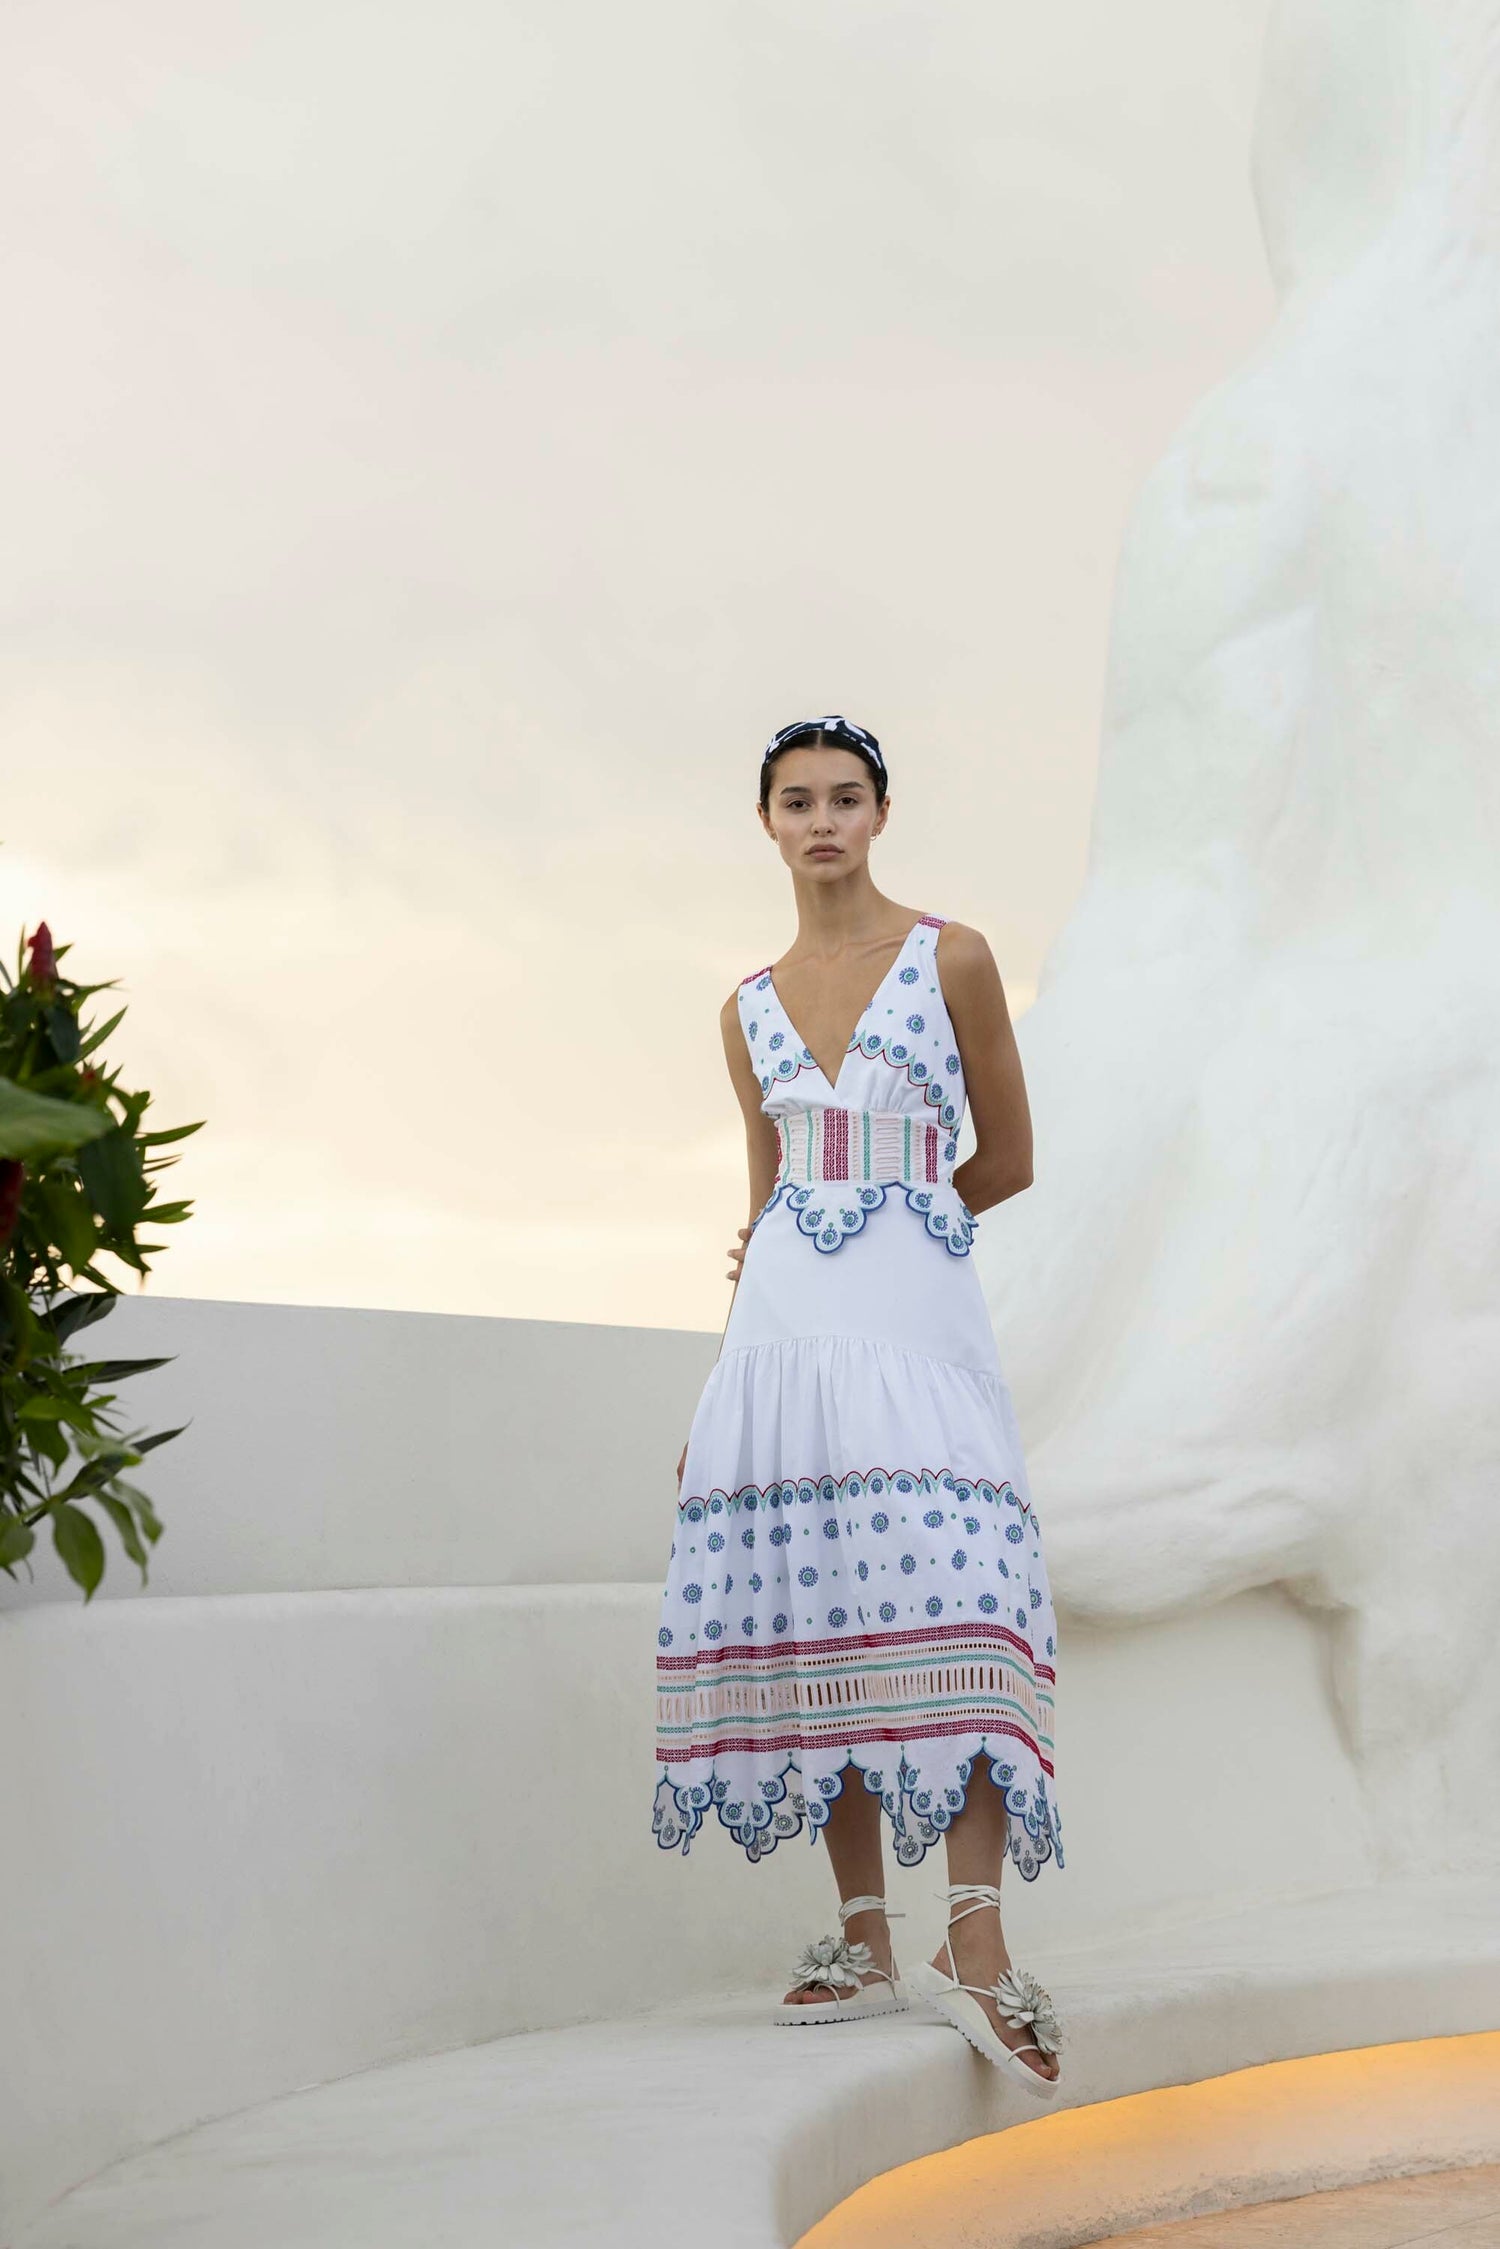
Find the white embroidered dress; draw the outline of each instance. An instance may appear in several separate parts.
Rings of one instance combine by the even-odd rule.
[[[690,1429],[658,1634],[656,1838],[685,1851],[711,1812],[755,1860],[805,1825],[813,1838],[847,1779],[878,1794],[892,1823],[897,1860],[915,1865],[962,1807],[973,1760],[983,1750],[1006,1797],[1010,1854],[1026,1879],[1063,1848],[1051,1789],[1055,1619],[1015,1416],[970,1247],[978,1224],[951,1181],[966,1092],[937,966],[938,916],[916,922],[863,1015],[831,1085],[782,1009],[769,968],[739,986],[740,1021],[781,1146],[777,1184],[752,1223],[726,1329]]]

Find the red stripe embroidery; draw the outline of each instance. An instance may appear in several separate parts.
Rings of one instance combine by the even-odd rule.
[[[849,1142],[850,1112],[846,1109],[833,1108],[826,1113],[824,1121],[824,1175],[833,1180],[847,1180],[849,1176]]]
[[[887,1633],[853,1633],[807,1641],[789,1640],[707,1648],[683,1655],[658,1654],[657,1666],[664,1673],[716,1666],[731,1661],[767,1662],[789,1659],[816,1661],[828,1656],[840,1656],[856,1650],[893,1651],[904,1649],[940,1649],[956,1641],[1008,1644],[1024,1653],[1039,1679],[1055,1680],[1055,1672],[1036,1659],[1031,1645],[1012,1628],[988,1622],[906,1629]]]
[[[660,1761],[666,1765],[696,1762],[735,1752],[770,1753],[798,1749],[814,1750],[820,1746],[840,1748],[871,1742],[909,1743],[956,1735],[1004,1735],[1021,1741],[1036,1755],[1039,1766],[1051,1779],[1055,1769],[1044,1755],[1034,1736],[1016,1722],[994,1718],[985,1711],[976,1713],[978,1722],[971,1720],[934,1721],[916,1719],[904,1726],[857,1727],[841,1733],[836,1744],[807,1743],[799,1733],[788,1733],[766,1738],[723,1735],[691,1746],[665,1746],[660,1749]]]

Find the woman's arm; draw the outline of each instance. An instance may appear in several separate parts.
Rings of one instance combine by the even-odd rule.
[[[754,1071],[741,1024],[737,991],[725,1003],[719,1020],[729,1075],[744,1118],[749,1182],[749,1222],[739,1230],[739,1241],[727,1252],[732,1264],[729,1276],[737,1286],[746,1243],[756,1217],[772,1192],[779,1166],[779,1140],[775,1124],[761,1109],[762,1089]]]
[[[954,1185],[975,1216],[1033,1183],[1032,1126],[1021,1061],[999,972],[988,943],[979,931],[958,922],[947,922],[937,935],[942,992],[957,1036],[969,1109],[975,1123],[976,1152],[955,1169]]]

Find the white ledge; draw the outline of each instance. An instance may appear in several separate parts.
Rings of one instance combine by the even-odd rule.
[[[896,2165],[1045,2113],[1008,2088],[946,2027],[923,2015],[825,2030],[779,2028],[765,2020],[765,1993],[506,2039],[370,2071],[271,2101],[162,2143],[74,2188],[14,2238],[13,2249],[264,2249],[347,2249],[377,2241],[382,2249],[481,2248],[503,2239],[539,2249],[580,2242],[672,2249],[784,2249],[865,2180]],[[1500,1883],[1451,1879],[1381,1887],[1177,1925],[1056,1956],[1046,1975],[1068,2032],[1066,2106],[1088,2103],[1297,2055],[1487,2030],[1500,2023]],[[1467,2124],[1451,2150],[1390,2148],[1390,2167],[1500,2157],[1500,2106],[1490,2109],[1486,2136]]]

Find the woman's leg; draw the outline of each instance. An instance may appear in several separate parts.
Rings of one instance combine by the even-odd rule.
[[[1005,1855],[1007,1817],[1002,1789],[991,1781],[988,1758],[981,1754],[975,1758],[963,1811],[953,1820],[947,1834],[947,1859],[950,1884],[1000,1884]],[[956,1970],[958,1980],[967,1985],[992,1986],[1011,1962],[1005,1944],[1000,1913],[990,1906],[963,1899],[951,1909],[962,1917],[947,1929],[952,1948],[952,1970],[944,1946],[940,1945],[931,1963],[946,1975]],[[974,1994],[1003,2042],[1015,2049],[1031,2037],[1029,2030],[1006,2024],[994,1999]],[[1046,2079],[1056,2078],[1060,2065],[1056,2056],[1044,2056],[1032,2047],[1019,2057]]]
[[[879,1796],[866,1789],[860,1769],[851,1762],[844,1770],[842,1791],[830,1804],[829,1818],[822,1831],[841,1901],[859,1895],[884,1896],[882,1861],[881,1804]],[[884,1913],[868,1909],[849,1917],[842,1930],[851,1945],[861,1940],[869,1946],[876,1969],[893,1973],[890,1933]],[[827,1987],[788,1990],[785,1998],[792,2003],[826,2003],[832,1995]],[[882,1981],[872,1973],[861,1981],[867,1984]],[[853,1985],[842,1988],[852,1995]]]

